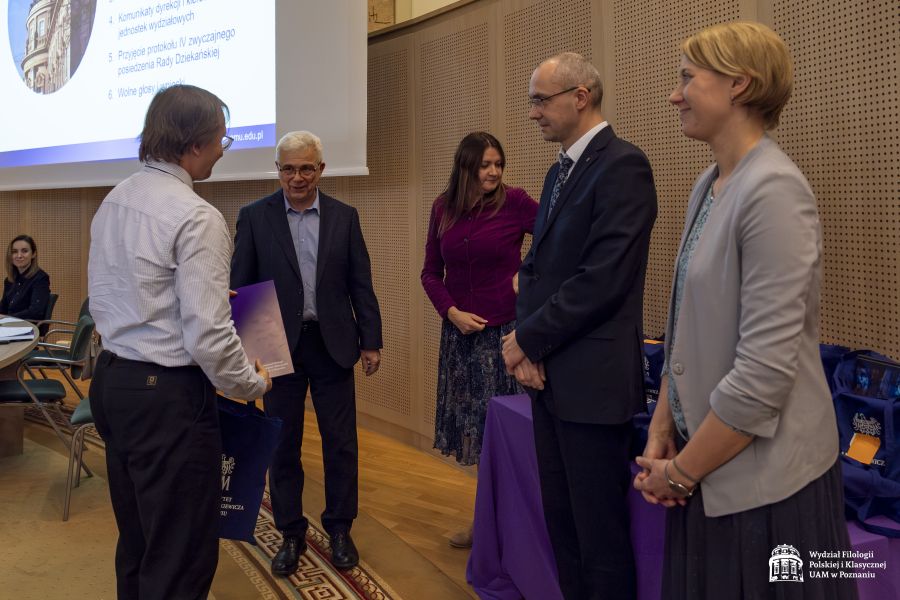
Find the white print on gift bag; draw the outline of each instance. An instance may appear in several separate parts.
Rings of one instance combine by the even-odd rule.
[[[803,582],[803,562],[797,549],[790,545],[778,545],[772,550],[769,562],[769,582]]]
[[[227,457],[222,453],[222,463],[221,467],[222,471],[222,492],[230,491],[231,477],[235,467],[235,461],[234,457]]]
[[[882,427],[879,421],[873,417],[868,419],[862,412],[857,412],[854,416],[852,423],[854,430],[859,433],[872,436],[879,437],[881,434]]]

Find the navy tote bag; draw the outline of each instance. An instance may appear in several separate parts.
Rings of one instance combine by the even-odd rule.
[[[265,487],[266,475],[277,441],[281,425],[281,419],[268,417],[252,403],[241,403],[219,396],[218,400],[220,425],[222,440],[222,497],[220,511],[220,537],[254,543],[254,533]]]
[[[870,351],[862,350],[845,354],[836,367],[833,378],[834,390],[833,397],[838,425],[847,516],[856,520],[864,529],[890,537],[900,537],[900,428],[900,365],[883,356]],[[897,528],[882,527],[866,522],[870,517],[886,516],[897,523]]]

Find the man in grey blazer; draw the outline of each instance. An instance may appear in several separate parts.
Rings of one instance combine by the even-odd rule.
[[[568,600],[627,599],[635,596],[635,566],[631,547],[627,504],[632,416],[645,407],[642,373],[642,299],[650,236],[657,210],[656,195],[649,163],[641,150],[616,136],[600,112],[602,89],[598,71],[580,55],[568,53],[549,58],[536,69],[530,81],[530,117],[539,124],[544,140],[561,143],[560,161],[551,167],[545,179],[532,246],[520,269],[516,330],[505,339],[503,353],[506,364],[531,395],[544,512],[558,568],[561,589]]]
[[[277,378],[265,399],[265,413],[282,419],[283,424],[270,471],[270,486],[276,525],[285,537],[281,548],[272,561],[272,573],[286,577],[296,570],[300,556],[307,548],[305,537],[308,523],[302,509],[303,471],[300,459],[306,393],[310,389],[323,445],[326,503],[321,522],[331,538],[332,564],[346,570],[358,564],[359,555],[349,532],[358,508],[358,459],[353,366],[360,358],[367,377],[379,368],[382,343],[380,310],[372,285],[370,262],[356,209],[320,192],[317,185],[325,166],[321,141],[309,132],[289,132],[279,142],[275,152],[282,190],[241,208],[238,219],[231,278],[232,288],[273,279],[296,372]]]

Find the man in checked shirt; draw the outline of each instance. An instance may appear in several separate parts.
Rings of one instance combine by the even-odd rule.
[[[257,359],[255,368],[248,361],[231,322],[228,289],[232,243],[223,215],[193,191],[192,182],[206,179],[232,141],[225,134],[227,106],[212,93],[190,85],[176,85],[157,92],[148,109],[138,153],[144,167],[115,187],[101,204],[92,222],[88,275],[90,307],[104,346],[90,390],[91,407],[97,430],[105,441],[109,486],[119,533],[116,561],[118,599],[164,600],[206,598],[216,569],[218,549],[221,447],[215,389],[246,400],[260,397],[271,388],[270,376]]]

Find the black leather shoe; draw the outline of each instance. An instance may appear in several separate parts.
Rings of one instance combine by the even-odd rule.
[[[307,544],[305,537],[295,536],[285,536],[281,547],[272,560],[271,565],[271,570],[274,575],[281,576],[291,576],[297,569],[300,557],[307,549]]]
[[[332,564],[337,568],[343,570],[351,569],[359,564],[359,555],[348,530],[338,530],[331,534],[331,540]]]

